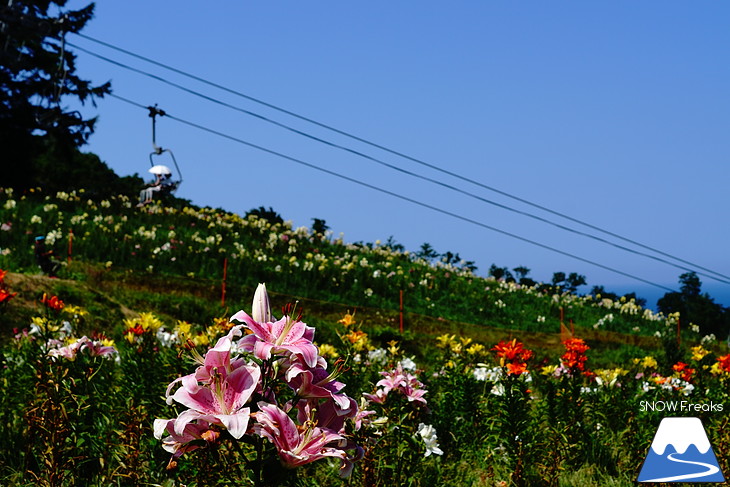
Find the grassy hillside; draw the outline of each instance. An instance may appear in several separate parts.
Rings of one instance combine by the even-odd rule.
[[[606,365],[649,351],[672,349],[677,334],[676,317],[665,317],[626,299],[613,300],[591,295],[579,296],[542,284],[529,287],[477,276],[467,267],[422,259],[407,251],[395,250],[379,242],[363,244],[347,243],[342,235],[316,233],[306,227],[292,228],[291,222],[275,223],[252,215],[247,218],[218,209],[190,207],[177,200],[174,207],[160,204],[139,208],[124,194],[110,199],[91,199],[83,190],[48,194],[36,190],[19,196],[10,190],[0,192],[0,268],[11,271],[8,282],[21,293],[0,317],[5,328],[27,324],[43,292],[60,295],[70,302],[91,309],[95,325],[115,323],[138,312],[154,311],[171,326],[178,320],[201,324],[230,315],[245,305],[259,282],[266,282],[281,305],[290,300],[302,301],[310,319],[333,322],[349,310],[357,310],[365,326],[387,338],[400,332],[400,296],[402,292],[404,331],[412,338],[452,333],[489,343],[514,335],[545,354],[560,348],[561,321],[601,352],[596,359]],[[43,235],[60,265],[57,282],[44,280],[34,257],[34,238]],[[683,340],[699,341],[695,326],[685,326],[681,332]],[[424,348],[416,343],[412,348],[415,354],[424,354]],[[676,358],[676,349],[666,361],[669,366]]]
[[[348,440],[365,448],[349,485],[517,485],[632,485],[659,417],[642,408],[646,402],[686,400],[702,404],[727,402],[730,359],[726,345],[698,335],[695,326],[687,325],[678,337],[678,317],[658,315],[629,301],[575,295],[541,285],[527,287],[477,276],[466,267],[427,261],[382,244],[352,244],[328,234],[208,208],[155,205],[139,209],[124,195],[104,200],[88,199],[83,191],[48,195],[35,191],[21,196],[5,190],[0,196],[0,290],[13,295],[0,304],[0,483],[11,485],[229,485],[232,477],[247,485],[342,485],[331,462],[314,462],[293,470],[280,469],[275,448],[250,429],[239,443],[221,423],[211,424],[204,437],[189,437],[183,445],[194,448],[173,462],[152,433],[155,418],[175,418],[182,406],[164,398],[168,384],[195,369],[188,357],[203,354],[228,330],[227,319],[241,308],[249,312],[257,283],[266,281],[274,315],[287,303],[297,302],[307,324],[314,327],[318,353],[330,366],[320,384],[335,380],[371,418],[347,426]],[[270,393],[262,391],[247,406],[262,412],[262,401],[290,409],[300,398],[296,378],[282,372],[289,362],[242,355],[249,365],[271,371]],[[42,275],[34,259],[34,241],[42,234],[60,266],[56,277]],[[730,445],[726,415],[701,413],[713,444],[722,449]],[[409,386],[397,386],[385,402],[380,378],[397,373]],[[289,413],[303,436],[318,424]],[[344,397],[327,391],[313,403],[325,409],[329,396]],[[222,377],[215,368],[203,374],[214,383]],[[565,342],[571,328],[578,339]],[[68,348],[85,343],[77,355]]]
[[[7,191],[0,194],[0,220],[3,224],[0,243],[0,267],[14,271],[37,273],[32,244],[36,236],[45,234],[58,259],[65,265],[70,255],[72,262],[97,266],[99,272],[117,276],[130,274],[182,278],[218,287],[226,271],[227,288],[231,293],[253,288],[259,282],[275,283],[272,288],[284,293],[306,298],[343,303],[347,306],[397,310],[401,290],[406,311],[427,316],[499,328],[540,332],[559,332],[560,317],[578,327],[649,336],[665,330],[666,318],[629,301],[603,299],[599,296],[578,296],[545,286],[524,287],[477,276],[466,268],[421,259],[406,251],[396,251],[378,242],[371,244],[353,244],[329,234],[318,234],[305,227],[293,229],[290,223],[277,224],[252,216],[246,219],[238,215],[208,208],[153,206],[139,209],[125,196],[98,201],[88,199],[84,192],[47,195],[37,192],[19,196]],[[58,276],[73,279],[76,271],[73,266],[61,268]]]

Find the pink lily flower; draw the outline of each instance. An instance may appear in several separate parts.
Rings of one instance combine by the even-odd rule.
[[[93,341],[87,337],[83,336],[73,343],[69,345],[52,349],[48,353],[54,360],[58,357],[62,357],[70,361],[74,361],[79,353],[86,351],[91,357],[100,356],[109,356],[119,352],[112,346],[103,346],[99,341]],[[53,345],[60,345],[62,342],[55,340]]]
[[[375,394],[364,393],[363,396],[370,402],[378,404],[384,404],[388,394],[384,389],[376,389]]]
[[[358,411],[358,406],[354,399],[344,396],[348,398],[349,404],[347,408],[343,410],[338,404],[331,400],[320,402],[316,400],[300,400],[297,404],[297,419],[301,425],[314,418],[318,427],[342,434],[344,434],[346,419],[355,417]]]
[[[292,419],[281,409],[276,405],[260,402],[256,418],[258,425],[257,430],[260,435],[270,440],[276,447],[280,458],[285,467],[292,468],[310,463],[326,457],[336,457],[344,460],[347,456],[346,452],[331,445],[345,439],[340,435],[330,430],[316,426],[314,421],[308,419],[302,428],[298,428]]]
[[[354,418],[354,431],[359,431],[364,426],[369,426],[372,422],[369,416],[373,416],[377,414],[377,412],[372,410],[366,410],[362,407],[360,407],[357,412]]]
[[[395,370],[388,372],[381,372],[381,375],[384,375],[385,378],[380,380],[376,383],[376,387],[382,387],[385,394],[389,393],[390,391],[395,389],[399,389],[406,386],[407,380],[405,376],[401,373],[399,373]]]
[[[286,379],[289,386],[296,392],[299,397],[306,398],[329,398],[333,400],[343,414],[352,408],[352,399],[344,394],[339,393],[345,387],[344,383],[334,380],[335,373],[330,374],[324,367],[319,367],[308,369],[299,364],[295,363],[290,366],[286,374]]]
[[[87,338],[87,340],[82,348],[88,350],[90,356],[97,356],[108,357],[118,352],[114,346],[104,346],[100,341],[93,341]]]
[[[409,402],[414,402],[412,401],[420,402],[425,405],[427,402],[423,396],[428,392],[424,389],[417,389],[410,386],[406,386],[402,391],[405,396]]]
[[[250,408],[245,406],[258,386],[261,372],[256,365],[244,365],[241,360],[234,362],[236,369],[230,362],[230,354],[215,352],[211,355],[209,351],[211,357],[208,370],[204,364],[196,373],[177,379],[170,387],[179,380],[183,384],[170,398],[190,409],[180,414],[175,422],[175,434],[182,435],[187,425],[196,420],[203,420],[224,426],[234,438],[240,439],[247,431],[250,415]],[[199,376],[203,379],[203,385],[199,384]],[[221,363],[221,368],[217,367],[216,363]]]
[[[173,454],[173,459],[178,457],[187,452],[200,448],[205,444],[201,440],[205,439],[203,435],[207,432],[211,430],[211,425],[205,421],[201,421],[197,423],[188,423],[181,433],[175,432],[175,424],[176,420],[155,419],[153,429],[155,438],[163,440],[163,449]],[[165,433],[169,435],[163,439],[162,437]]]
[[[387,393],[394,389],[400,389],[415,383],[422,385],[415,376],[403,370],[399,363],[398,366],[390,371],[379,373],[385,377],[376,384],[376,387],[383,387],[386,393]]]
[[[400,364],[394,369],[387,372],[380,372],[385,377],[377,382],[375,386],[381,389],[376,389],[375,394],[363,394],[369,401],[381,404],[385,402],[387,396],[392,390],[396,390],[403,394],[407,398],[409,402],[419,402],[424,404],[428,403],[424,397],[427,391],[423,387],[423,383],[420,382],[415,375],[403,371]]]
[[[356,419],[359,412],[358,406],[354,400],[350,398],[351,408],[344,414],[333,401],[322,402],[301,400],[297,406],[297,420],[302,424],[316,423],[316,426],[322,429],[344,435],[344,425],[347,418]],[[355,462],[363,458],[365,450],[350,439],[343,436],[330,445],[344,452],[341,457],[342,462],[339,473],[340,477],[348,477],[351,473]],[[356,430],[360,428],[356,426]]]
[[[234,328],[225,336],[220,338],[214,347],[208,350],[204,358],[199,356],[195,359],[202,365],[197,368],[193,375],[197,381],[204,383],[211,383],[215,376],[219,376],[226,377],[232,370],[246,364],[242,357],[231,362],[230,357],[232,346],[232,339],[236,336],[241,336],[240,326]],[[182,382],[185,377],[180,377],[169,384],[167,388],[166,397],[166,402],[172,405],[171,391],[177,383]]]
[[[241,336],[240,326],[233,329],[225,336],[221,337],[213,348],[209,349],[204,358],[202,366],[196,369],[195,376],[198,381],[203,382],[210,382],[214,374],[219,374],[225,377],[232,371],[247,363],[243,358],[238,358],[231,361],[231,351],[233,347],[232,339],[237,336]]]
[[[230,319],[244,323],[253,333],[242,338],[238,343],[240,349],[253,353],[255,357],[261,360],[269,360],[273,354],[291,354],[301,357],[309,367],[316,367],[319,355],[317,347],[312,343],[314,338],[314,328],[308,326],[297,319],[287,316],[275,322],[259,323],[243,311],[239,311]]]
[[[79,340],[72,344],[62,347],[51,349],[47,354],[55,360],[58,356],[66,359],[70,361],[75,361],[77,355],[80,350],[83,343]]]

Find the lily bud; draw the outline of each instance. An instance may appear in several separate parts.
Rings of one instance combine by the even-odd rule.
[[[272,321],[270,305],[268,295],[266,289],[265,284],[260,283],[255,292],[252,309],[252,318],[259,323],[268,323]]]
[[[207,442],[208,443],[216,443],[220,436],[219,432],[211,429],[206,431],[202,433],[201,438]]]

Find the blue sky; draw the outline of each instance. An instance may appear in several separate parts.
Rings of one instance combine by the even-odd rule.
[[[95,18],[82,33],[148,57],[629,238],[729,276],[727,224],[730,140],[730,32],[727,28],[730,5],[723,2],[396,2],[221,2],[206,10],[201,2],[98,2]],[[621,292],[635,290],[652,303],[665,292],[618,274],[397,199],[163,118],[158,124],[158,144],[173,149],[185,178],[178,195],[199,204],[242,213],[253,207],[270,206],[299,227],[321,217],[348,241],[396,240],[412,250],[429,241],[438,251],[457,252],[486,272],[490,265],[530,267],[534,279],[549,281],[554,271],[584,273],[589,284]],[[156,104],[171,114],[445,210],[674,289],[683,270],[581,237],[395,172],[122,69],[80,52],[77,72],[97,82],[112,80],[114,93],[145,105]],[[498,202],[575,228],[571,223],[509,199],[129,57],[76,36],[68,36],[73,43],[251,111]],[[146,172],[151,146],[150,120],[144,111],[109,97],[83,112],[100,117],[89,147],[120,175]],[[701,275],[705,291],[730,306],[730,286]]]

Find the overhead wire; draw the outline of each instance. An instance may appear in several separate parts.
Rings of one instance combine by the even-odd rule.
[[[179,84],[157,75],[128,65],[77,45],[67,42],[73,48],[114,65],[158,81],[213,103],[245,114],[328,146],[344,151],[406,175],[434,184],[485,203],[541,222],[571,233],[585,237],[627,252],[659,262],[687,272],[693,272],[706,277],[730,285],[730,280],[717,277],[670,261],[660,257],[636,250],[595,235],[566,226],[537,215],[491,200],[444,182],[400,167],[369,155],[311,134],[243,108],[231,104]]]
[[[672,264],[677,268],[694,272],[730,285],[730,276],[724,274],[663,251],[555,210],[549,208],[454,172],[366,139],[324,123],[312,119],[246,94],[150,58],[81,33],[74,33],[79,37],[154,65],[245,99],[333,132],[439,172],[530,206],[586,227],[622,241],[693,267],[688,268]],[[707,274],[695,271],[696,268],[722,278],[718,279]],[[246,111],[249,115],[256,116],[256,114]],[[575,234],[579,231],[571,229]],[[626,248],[613,245],[619,248]]]
[[[372,190],[442,214],[521,241],[600,268],[644,283],[671,292],[677,292],[673,289],[668,287],[611,267],[576,255],[519,235],[498,228],[468,217],[404,195],[379,187],[356,178],[345,175],[289,155],[250,142],[243,139],[173,115],[166,109],[165,116],[170,119],[191,127],[289,161]],[[112,93],[108,96],[148,111],[150,107],[125,97]]]

